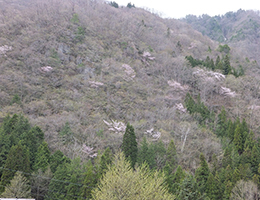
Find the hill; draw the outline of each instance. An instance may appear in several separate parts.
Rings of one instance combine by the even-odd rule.
[[[54,1],[49,0],[43,1],[15,0],[11,2],[1,1],[0,65],[1,75],[1,110],[0,114],[2,119],[8,114],[20,113],[28,117],[31,124],[40,126],[45,134],[45,139],[52,151],[59,150],[71,158],[78,156],[90,158],[82,150],[85,145],[92,148],[94,154],[109,147],[115,152],[120,147],[126,123],[130,122],[135,128],[139,143],[145,135],[152,142],[162,141],[166,145],[174,138],[181,159],[179,163],[193,172],[197,167],[199,162],[199,155],[202,151],[209,161],[213,153],[221,157],[222,153],[220,141],[213,132],[216,127],[216,121],[207,120],[205,128],[200,128],[199,116],[191,116],[184,107],[184,100],[187,92],[191,93],[194,99],[201,98],[201,102],[206,105],[209,111],[217,115],[223,105],[227,109],[229,118],[234,121],[237,117],[246,119],[254,132],[258,136],[258,111],[258,79],[250,77],[251,73],[258,72],[258,64],[254,62],[248,62],[240,49],[232,47],[228,54],[234,71],[242,66],[246,74],[237,78],[231,74],[224,76],[221,69],[212,70],[202,65],[192,68],[186,57],[190,56],[201,61],[209,59],[215,62],[218,55],[224,63],[225,52],[219,49],[222,45],[194,30],[188,24],[172,19],[163,19],[142,9],[125,7],[117,8],[99,1]],[[227,32],[224,36],[230,38],[231,33]]]
[[[194,29],[200,31],[202,34],[207,36],[216,41],[222,42],[228,44],[232,47],[245,54],[249,61],[253,61],[255,60],[259,63],[260,61],[258,56],[260,51],[258,43],[259,43],[260,22],[260,18],[259,11],[246,11],[241,9],[236,12],[229,12],[222,16],[217,16],[211,17],[207,15],[203,15],[198,17],[191,15],[186,16],[182,21],[189,23]]]

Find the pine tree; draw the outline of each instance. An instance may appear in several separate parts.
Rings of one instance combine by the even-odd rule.
[[[50,156],[50,151],[47,143],[45,142],[44,142],[39,146],[36,156],[34,169],[36,170],[41,169],[44,171],[46,170],[49,164]]]
[[[145,137],[144,137],[142,142],[141,143],[140,147],[138,151],[138,156],[137,161],[139,165],[140,165],[146,162],[149,165],[150,169],[154,168],[156,166],[155,161],[155,155],[153,146],[148,144],[148,143]]]
[[[95,172],[94,173],[94,168],[90,160],[87,164],[87,169],[84,174],[83,186],[81,188],[81,192],[80,190],[81,197],[88,199],[91,199],[92,195],[91,196],[91,191],[94,189],[96,184],[98,180],[97,181],[97,176]]]
[[[225,185],[225,189],[223,197],[224,200],[229,200],[230,198],[231,193],[233,186],[232,182],[230,181],[228,181]]]
[[[50,181],[51,181],[53,174],[51,171],[50,167],[49,166],[45,172],[44,172],[40,169],[36,172],[33,173],[33,176],[31,176],[31,181],[32,189],[31,187],[32,197],[38,200],[44,200],[46,195],[47,195]]]
[[[186,176],[180,185],[180,189],[176,196],[177,198],[177,200],[185,200],[201,200],[205,199],[205,196],[200,194],[198,185],[192,175],[187,175],[189,176]]]
[[[231,73],[231,69],[230,60],[228,55],[226,55],[224,59],[224,63],[223,68],[224,75],[227,75]]]
[[[177,154],[175,145],[173,140],[171,140],[168,146],[166,153],[166,165],[169,164],[167,165],[171,166],[171,171],[175,170],[177,162]]]
[[[26,147],[21,145],[21,142],[19,142],[18,145],[13,146],[10,151],[7,157],[3,172],[1,179],[1,185],[5,186],[6,185],[10,183],[10,180],[12,180],[15,174],[15,172],[19,170],[20,171],[25,173],[29,173],[30,171],[30,167],[29,152],[27,148]]]
[[[225,107],[222,107],[221,112],[218,116],[217,124],[216,129],[216,134],[221,137],[226,136],[227,128],[227,121],[226,112],[224,108]]]
[[[220,57],[218,55],[215,62],[215,66],[217,67],[220,62]]]
[[[70,163],[70,159],[65,156],[59,149],[58,151],[54,152],[50,157],[49,161],[50,165],[50,170],[51,168],[52,173],[55,173],[57,169],[58,166],[64,163]]]
[[[239,181],[241,178],[240,172],[236,167],[235,169],[232,176],[232,182],[234,186],[238,180]]]
[[[21,172],[16,172],[13,178],[10,182],[10,184],[5,187],[5,191],[1,194],[1,197],[6,198],[31,198],[31,190],[29,182],[22,174]]]
[[[137,155],[138,151],[136,138],[133,126],[128,123],[126,129],[125,133],[123,137],[122,149],[125,155],[125,156],[131,163],[132,168],[134,168],[135,164],[137,160]]]
[[[216,197],[216,196],[218,192],[216,186],[216,182],[214,177],[212,173],[210,173],[207,180],[206,185],[206,193],[208,197],[212,200],[218,199]]]
[[[166,176],[166,181],[168,185],[168,189],[170,193],[175,194],[179,192],[180,190],[180,185],[183,180],[184,179],[186,175],[181,166],[179,164],[178,166],[175,173],[173,175],[169,175],[169,178],[167,174]]]
[[[243,150],[243,140],[241,130],[240,124],[239,126],[238,124],[235,130],[234,137],[234,142],[233,140],[235,147],[236,145],[236,148],[239,154],[242,154]]]
[[[225,150],[224,155],[222,161],[222,167],[226,168],[228,165],[232,166],[231,151],[232,151],[230,147],[229,149],[228,146]]]
[[[112,159],[113,155],[109,147],[104,151],[104,152],[101,157],[100,164],[100,168],[99,172],[101,176],[108,168],[108,164],[109,166],[112,162]]]
[[[210,171],[209,170],[208,164],[205,159],[204,155],[201,152],[200,157],[200,167],[197,168],[195,172],[195,177],[199,186],[201,192],[204,191],[205,185],[207,181]]]
[[[255,144],[252,150],[251,157],[251,159],[250,160],[252,172],[253,174],[257,174],[258,170],[258,167],[260,163],[259,153],[260,154],[259,150]]]
[[[185,103],[185,105],[189,113],[191,114],[197,111],[195,110],[196,108],[196,104],[192,97],[191,97],[190,93],[187,93],[184,101]]]

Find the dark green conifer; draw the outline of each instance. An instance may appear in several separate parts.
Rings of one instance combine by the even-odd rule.
[[[122,150],[124,153],[127,160],[128,158],[130,162],[132,167],[134,168],[135,164],[137,160],[137,155],[138,151],[136,138],[133,126],[128,123],[126,129],[125,133],[123,137]]]
[[[20,141],[17,145],[13,146],[12,147],[7,157],[7,159],[5,163],[1,179],[1,185],[5,186],[6,185],[10,183],[10,180],[12,180],[16,171],[21,171],[26,174],[30,172],[30,166],[29,153],[28,149],[24,146],[23,147]],[[0,189],[5,189],[2,187],[0,187]]]
[[[218,116],[216,128],[216,134],[221,137],[226,136],[227,128],[227,119],[226,112],[224,107],[222,107],[220,114]]]
[[[226,55],[224,59],[223,69],[224,75],[227,75],[231,73],[231,70],[230,59],[228,55]]]
[[[50,156],[50,151],[47,143],[45,142],[44,142],[39,146],[36,156],[34,168],[35,170],[42,169],[43,171],[44,172],[47,168],[49,164]]]
[[[215,178],[214,177],[212,173],[210,173],[207,180],[206,185],[206,193],[208,197],[212,200],[218,199],[216,197],[216,196],[219,191],[217,191]]]
[[[201,152],[200,157],[200,167],[197,168],[195,172],[195,177],[199,186],[201,192],[203,192],[205,188],[206,183],[210,172],[209,169],[207,161],[206,161],[204,156]]]

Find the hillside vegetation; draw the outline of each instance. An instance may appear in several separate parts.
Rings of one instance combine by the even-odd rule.
[[[42,190],[31,188],[32,195],[37,199],[52,199],[91,198],[91,190],[101,183],[99,187],[106,185],[104,181],[110,181],[110,173],[104,174],[107,169],[112,173],[120,165],[126,167],[121,173],[133,173],[133,176],[149,177],[153,176],[165,179],[167,192],[163,188],[159,188],[166,197],[173,197],[168,192],[174,195],[178,199],[183,199],[189,195],[184,192],[184,188],[190,187],[195,199],[229,199],[232,190],[241,179],[240,187],[248,184],[255,186],[259,183],[258,160],[252,160],[260,149],[257,141],[259,134],[259,66],[256,54],[252,54],[243,47],[238,47],[244,40],[234,39],[229,43],[222,43],[222,33],[209,35],[212,39],[193,29],[187,23],[173,19],[162,19],[157,15],[133,6],[116,8],[113,3],[91,0],[22,0],[0,1],[0,119],[2,124],[0,130],[2,141],[1,162],[1,187],[7,186],[12,179],[21,180],[19,173],[10,175],[4,172],[12,156],[20,149],[27,164],[24,172],[49,177],[49,182],[27,177],[31,184],[45,185]],[[137,172],[129,171],[129,163],[118,153],[114,162],[111,155],[123,149],[124,135],[131,123],[138,149],[136,160],[130,164]],[[222,184],[214,191],[204,184],[216,179]],[[164,171],[165,175],[153,174],[155,170]],[[232,35],[229,31],[224,36],[230,40]],[[197,20],[191,16],[186,18],[190,22]],[[33,135],[34,140],[28,139],[27,133]],[[60,185],[54,180],[64,180]],[[20,170],[17,163],[14,170]],[[29,144],[38,144],[32,148]],[[96,193],[96,198],[103,195]],[[227,178],[226,173],[233,174]],[[253,179],[254,183],[246,182]],[[143,166],[144,161],[149,166]],[[19,131],[21,126],[26,128]],[[139,181],[140,177],[132,180]]]

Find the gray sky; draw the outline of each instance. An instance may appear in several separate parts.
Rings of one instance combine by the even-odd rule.
[[[161,16],[165,17],[176,18],[180,18],[184,17],[189,14],[197,15],[198,16],[203,14],[207,14],[211,16],[222,15],[230,11],[236,11],[240,9],[247,10],[260,10],[260,0],[213,0],[215,1],[209,0],[177,0],[179,1],[173,0],[114,0],[120,5],[126,6],[130,2],[137,7],[143,7],[153,9],[164,15]]]

